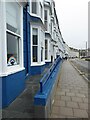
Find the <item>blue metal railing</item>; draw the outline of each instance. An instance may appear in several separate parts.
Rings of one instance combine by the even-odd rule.
[[[53,64],[48,71],[43,77],[40,81],[40,93],[43,93],[43,90],[44,86],[48,81],[51,76],[52,72],[54,72],[56,67],[60,61],[60,59],[62,58],[58,57]]]

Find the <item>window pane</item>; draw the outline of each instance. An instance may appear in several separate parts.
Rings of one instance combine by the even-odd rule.
[[[47,40],[45,40],[45,60],[47,60],[47,52],[48,44]]]
[[[38,56],[37,52],[38,53],[37,51],[39,50],[37,49],[38,47],[37,46],[33,46],[33,62],[37,62]]]
[[[7,62],[8,66],[16,65],[19,64],[19,38],[8,33],[7,34]]]
[[[37,45],[38,43],[37,35],[33,35],[33,45]]]
[[[7,29],[14,32],[18,34],[20,34],[20,7],[18,3],[14,2],[6,2],[6,21]]]
[[[43,17],[43,8],[40,2],[40,15],[42,19]]]
[[[47,21],[45,21],[45,27],[47,31]]]
[[[35,1],[36,2],[32,2],[32,13],[37,14],[37,2]]]
[[[38,29],[34,28],[33,29],[33,45],[38,45]]]
[[[41,48],[41,61],[43,61],[43,48]]]
[[[45,49],[47,49],[47,40],[45,40]]]
[[[45,60],[47,60],[47,50],[45,50]]]
[[[44,19],[47,20],[47,10],[45,10],[44,13]]]
[[[44,13],[44,22],[46,30],[47,30],[47,10],[45,10]]]

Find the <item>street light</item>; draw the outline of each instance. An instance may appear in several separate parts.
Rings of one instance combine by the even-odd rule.
[[[86,56],[88,56],[87,53],[88,52],[87,49],[88,51],[87,44],[87,40],[86,43]]]

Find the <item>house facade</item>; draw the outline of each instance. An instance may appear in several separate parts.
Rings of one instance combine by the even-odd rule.
[[[55,4],[53,0],[31,0],[20,2],[15,0],[12,2],[0,1],[0,88],[2,92],[2,103],[2,107],[8,106],[25,88],[25,82],[27,79],[27,77],[29,77],[33,75],[41,74],[44,70],[47,65],[55,60],[58,56],[58,54],[62,58],[64,55],[64,49],[62,36],[60,31],[59,24],[55,8]]]
[[[23,10],[27,3],[26,1],[22,3],[20,2],[13,1],[13,2],[0,1],[0,82],[2,87],[0,87],[1,90],[0,91],[2,91],[2,107],[4,107],[10,104],[25,88],[25,75],[24,58],[24,37],[25,35],[23,31],[24,25],[23,27],[24,19],[23,21],[24,14]]]
[[[30,1],[32,0],[29,1],[30,5],[29,7],[30,19],[30,24],[31,28],[30,26],[31,35],[30,40],[31,38],[31,47],[30,45],[31,51],[31,75],[41,74],[43,71],[45,67],[45,35],[44,20],[44,0],[38,0],[32,1],[34,0]]]
[[[44,16],[45,14],[44,23],[46,28],[45,35],[45,41],[48,41],[48,49],[47,47],[48,51],[48,54],[44,54],[46,55],[44,56],[48,55],[47,56],[45,60],[47,64],[47,62],[52,62],[58,57],[56,56],[60,55],[62,59],[64,52],[63,40],[59,26],[59,24],[56,12],[55,6],[55,2],[52,0],[45,0],[44,5],[45,9],[44,7]]]

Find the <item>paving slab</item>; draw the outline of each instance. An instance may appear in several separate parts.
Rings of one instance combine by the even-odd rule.
[[[86,103],[78,103],[80,108],[80,109],[84,109],[88,110],[88,104]]]
[[[71,101],[71,97],[69,96],[61,96],[61,100],[66,101]]]
[[[66,102],[65,101],[57,100],[56,100],[54,104],[56,106],[66,106]]]
[[[83,99],[79,97],[71,97],[72,101],[75,102],[83,102]]]
[[[88,103],[89,102],[88,98],[82,98],[82,99],[84,103]]]
[[[57,91],[57,93],[56,94],[60,96],[65,96],[65,91],[61,92],[62,91]]]
[[[60,113],[59,111],[60,115],[65,116],[63,115],[68,116],[73,116],[73,109],[71,108],[64,107],[60,107]]]
[[[79,97],[85,98],[86,97],[85,94],[83,94],[77,93],[76,96]]]
[[[88,114],[86,110],[74,109],[74,117],[83,118],[88,118]]]
[[[56,100],[60,100],[60,96],[58,95],[56,95],[55,98]]]
[[[52,116],[54,114],[59,115],[59,106],[57,107],[58,106],[53,106],[52,111]]]
[[[69,92],[69,94],[67,91],[66,96],[75,96],[77,94],[73,93]]]
[[[72,108],[79,108],[79,106],[77,102],[66,102],[66,106]]]

